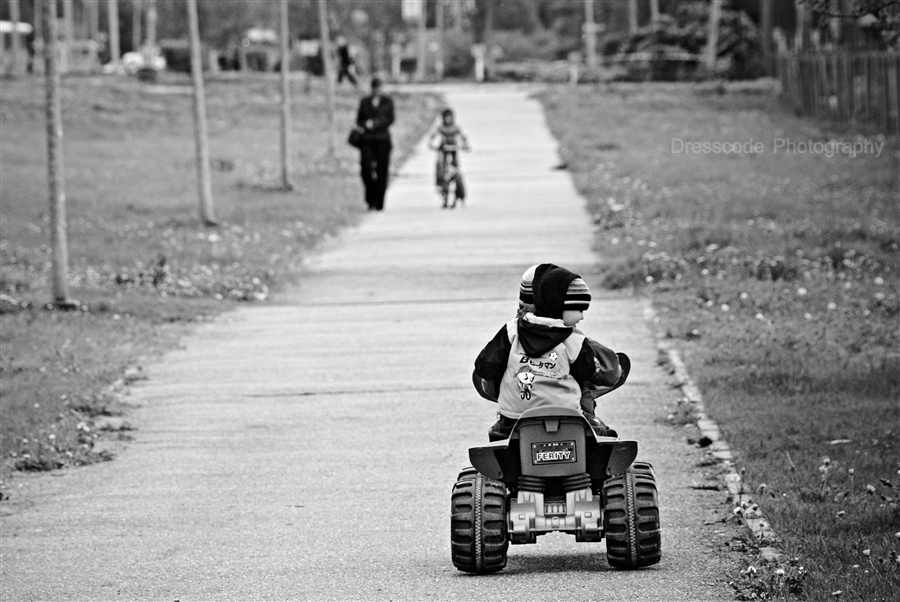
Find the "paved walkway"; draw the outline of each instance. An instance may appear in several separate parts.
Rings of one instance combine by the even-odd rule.
[[[690,489],[700,455],[685,444],[678,430],[658,423],[675,394],[666,384],[640,301],[601,293],[597,288],[590,222],[567,172],[553,169],[559,160],[539,106],[520,88],[458,87],[446,93],[475,149],[461,158],[472,196],[466,208],[443,212],[432,186],[433,156],[423,148],[412,157],[390,189],[384,213],[369,215],[316,259],[300,285],[273,304],[247,306],[197,330],[180,349],[149,369],[149,378],[133,388],[135,440],[115,462],[22,480],[32,504],[2,518],[2,600],[525,600],[548,599],[661,600],[729,600],[721,541],[729,533],[709,525],[726,513],[721,494]],[[658,566],[638,572],[611,571],[605,564],[602,544],[579,544],[565,535],[545,535],[536,546],[512,546],[507,570],[492,577],[471,577],[454,570],[449,556],[449,493],[457,472],[467,464],[467,446],[485,440],[496,406],[479,398],[469,385],[472,363],[479,349],[515,311],[519,275],[530,264],[549,261],[582,272],[595,290],[584,328],[590,335],[633,357],[632,379],[622,390],[603,399],[600,411],[622,436],[640,441],[640,458],[656,465],[661,494],[664,557]]]

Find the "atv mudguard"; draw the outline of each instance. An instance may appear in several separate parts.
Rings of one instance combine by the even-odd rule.
[[[638,451],[637,441],[623,440],[612,437],[597,436],[580,411],[561,407],[543,407],[528,410],[520,417],[507,440],[494,442],[486,445],[470,448],[469,456],[472,466],[486,477],[503,482],[508,486],[514,486],[522,472],[522,457],[520,453],[520,429],[530,424],[539,424],[543,422],[547,431],[552,432],[559,428],[560,421],[572,425],[582,425],[584,433],[586,449],[585,470],[593,480],[603,480],[608,477],[624,473],[636,458]]]

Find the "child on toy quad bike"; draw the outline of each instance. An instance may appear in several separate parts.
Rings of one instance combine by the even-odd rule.
[[[465,189],[459,166],[458,149],[469,150],[468,141],[455,121],[454,113],[451,109],[447,108],[442,111],[442,123],[432,135],[429,141],[429,147],[438,151],[436,167],[436,186],[443,199],[443,208],[448,208],[448,202],[449,190],[451,183],[455,185],[455,190],[451,208],[456,206],[456,200],[465,201]]]
[[[618,357],[612,350],[589,338],[576,328],[589,306],[591,298],[588,286],[580,276],[553,264],[541,264],[535,267],[531,288],[535,311],[523,311],[521,316],[505,324],[477,356],[473,377],[476,388],[483,397],[499,403],[499,419],[488,432],[491,442],[507,438],[517,420],[526,409],[545,406],[563,406],[582,411],[598,434],[608,434],[607,428],[589,411],[584,411],[582,404],[583,389],[591,385],[614,386],[621,374]],[[520,291],[520,302],[529,300],[524,282]]]
[[[580,382],[581,390],[581,403],[582,411],[592,425],[597,435],[618,437],[617,431],[605,424],[596,414],[596,398],[601,395],[606,387],[601,387],[588,381]],[[526,313],[534,313],[535,309],[533,293],[533,284],[534,274],[538,264],[529,267],[523,274],[519,286],[519,296],[516,314],[517,319],[524,317]],[[589,344],[598,346],[596,350],[598,354],[605,354],[608,350],[588,337]],[[576,326],[573,331],[582,335],[584,333]]]

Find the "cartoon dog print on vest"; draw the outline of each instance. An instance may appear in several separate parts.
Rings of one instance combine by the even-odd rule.
[[[530,400],[532,395],[531,391],[534,385],[535,375],[528,367],[523,367],[516,373],[520,397],[524,400]]]

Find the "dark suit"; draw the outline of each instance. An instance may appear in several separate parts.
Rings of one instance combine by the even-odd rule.
[[[389,128],[394,121],[394,106],[391,98],[381,95],[377,107],[373,102],[373,96],[368,96],[362,99],[359,106],[356,123],[365,130],[360,150],[361,156],[361,175],[365,188],[365,201],[370,209],[382,210],[387,187],[392,146]],[[365,123],[372,120],[372,126],[367,128]]]

